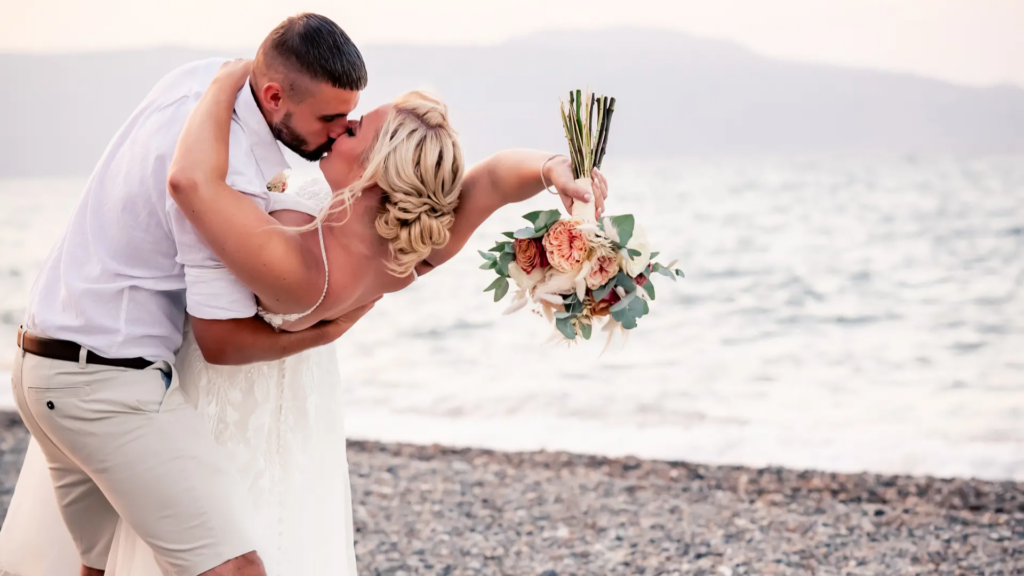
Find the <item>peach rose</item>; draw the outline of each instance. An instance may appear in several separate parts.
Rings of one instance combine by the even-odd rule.
[[[587,286],[594,291],[605,284],[619,272],[619,268],[616,255],[601,255],[594,259],[592,267],[586,278]]]
[[[564,220],[556,223],[550,227],[543,239],[543,245],[546,250],[548,259],[552,267],[563,272],[569,272],[579,269],[589,248],[589,241],[584,233],[576,227],[576,222],[569,220]]]
[[[526,274],[530,274],[536,269],[546,269],[549,265],[544,247],[538,239],[516,239],[514,245],[516,262],[519,266]]]

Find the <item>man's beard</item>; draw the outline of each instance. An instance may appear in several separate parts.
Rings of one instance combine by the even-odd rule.
[[[316,162],[322,159],[325,154],[330,151],[336,139],[330,138],[322,145],[314,149],[310,150],[308,141],[302,136],[292,127],[291,122],[292,114],[288,111],[280,121],[271,125],[271,130],[276,139],[282,143],[288,148],[301,157],[310,162]]]

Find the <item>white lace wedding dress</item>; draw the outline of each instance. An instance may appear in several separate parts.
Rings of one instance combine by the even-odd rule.
[[[236,468],[257,516],[260,539],[257,548],[269,576],[322,575],[356,576],[350,487],[345,445],[341,376],[334,345],[313,349],[284,360],[236,367],[207,365],[189,329],[175,363],[184,394],[206,420],[212,433]],[[0,538],[0,576],[61,576],[77,573],[80,563],[70,538],[59,515],[45,462],[37,445],[32,440]],[[161,576],[150,549],[123,522],[118,528],[107,566],[107,576]],[[290,209],[315,214],[331,194],[325,183],[319,180],[287,194],[275,194],[271,210]],[[294,318],[261,313],[272,326]]]

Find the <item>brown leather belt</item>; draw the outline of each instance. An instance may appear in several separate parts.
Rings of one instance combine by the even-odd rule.
[[[18,346],[28,353],[45,358],[78,363],[80,359],[81,346],[73,342],[39,337],[30,334],[19,328],[17,338]],[[85,363],[90,364],[126,368],[139,370],[147,368],[154,363],[143,358],[134,358],[112,359],[103,357],[90,351],[86,353]]]

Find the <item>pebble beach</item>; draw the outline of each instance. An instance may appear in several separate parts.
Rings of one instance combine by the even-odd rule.
[[[1024,483],[867,474],[842,474],[774,468],[753,468],[575,455],[555,452],[506,453],[484,450],[354,441],[348,443],[360,572],[367,575],[462,574],[554,576],[619,574],[719,576],[753,574],[876,575],[1024,575]],[[0,519],[6,512],[29,437],[16,414],[0,412]]]

